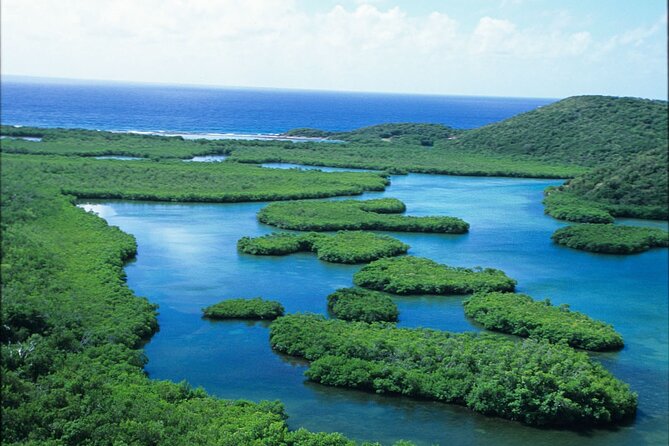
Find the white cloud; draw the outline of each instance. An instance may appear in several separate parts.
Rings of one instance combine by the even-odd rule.
[[[513,51],[517,45],[516,26],[507,20],[496,19],[489,17],[482,17],[474,31],[471,41],[472,43],[472,51],[479,54],[488,53],[507,53]]]
[[[662,31],[666,30],[667,24],[667,16],[663,14],[653,25],[646,27],[641,27],[631,30],[625,32],[619,36],[619,42],[624,45],[630,45],[639,46],[644,43],[646,39]]]
[[[507,77],[518,80],[514,95],[531,86],[528,72],[565,77],[564,70],[587,72],[603,59],[607,59],[622,46],[644,49],[666,25],[659,22],[648,27],[625,31],[613,38],[595,40],[588,30],[575,28],[562,10],[546,18],[547,25],[522,26],[508,18],[484,16],[470,27],[444,11],[414,16],[398,6],[385,7],[386,2],[362,2],[352,7],[336,6],[327,11],[306,13],[293,0],[99,0],[2,0],[2,69],[4,73],[64,77],[278,87],[486,94],[488,86]],[[526,95],[543,95],[535,81],[537,91],[527,91]]]

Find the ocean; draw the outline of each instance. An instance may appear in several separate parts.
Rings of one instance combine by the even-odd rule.
[[[308,127],[334,131],[344,131],[381,123],[404,122],[438,123],[461,129],[473,128],[496,122],[556,101],[556,99],[392,94],[238,88],[223,88],[142,84],[88,82],[44,82],[11,77],[3,79],[0,92],[1,102],[0,120],[2,124],[47,127],[82,128],[99,130],[204,133],[277,134],[294,128]]]

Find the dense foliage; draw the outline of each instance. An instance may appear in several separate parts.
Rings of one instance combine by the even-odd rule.
[[[564,192],[561,185],[560,187],[550,187],[545,190],[545,197],[543,201],[545,208],[545,212],[555,218],[563,220],[581,223],[613,223],[614,218],[611,214],[602,204],[586,200],[574,194]]]
[[[525,337],[530,337],[544,339],[556,343],[565,343],[573,347],[596,351],[617,350],[624,346],[622,336],[614,330],[611,325],[592,319],[581,313],[569,310],[567,305],[552,306],[549,300],[541,301],[535,301],[529,296],[522,294],[494,292],[490,293],[484,292],[476,294],[464,301],[465,314],[488,329]]]
[[[320,260],[336,263],[358,263],[367,262],[381,258],[399,255],[407,252],[409,246],[396,239],[389,236],[359,231],[340,231],[333,235],[314,233],[301,234],[281,233],[276,233],[254,238],[244,237],[239,240],[237,245],[239,250],[245,253],[255,255],[283,255],[302,251],[315,252]]]
[[[460,218],[440,216],[417,217],[392,214],[401,212],[405,209],[404,205],[399,199],[387,199],[363,200],[324,201],[295,201],[283,203],[272,203],[259,211],[258,218],[260,222],[284,229],[307,231],[364,230],[381,230],[411,232],[457,233],[466,233],[470,226]]]
[[[381,142],[373,144],[349,143],[332,144],[328,143],[309,143],[273,145],[261,144],[234,147],[228,160],[249,163],[262,163],[279,162],[309,165],[371,169],[400,174],[409,172],[435,174],[482,176],[531,177],[538,178],[568,178],[587,171],[583,167],[571,166],[566,163],[544,162],[528,158],[519,159],[515,157],[495,154],[472,153],[452,147],[448,144],[435,143],[434,148],[397,142]]]
[[[350,322],[326,319],[317,315],[289,315],[276,320],[270,328],[270,341],[273,348],[281,352],[313,361],[306,375],[312,380],[328,385],[355,388],[383,393],[391,393],[464,405],[475,411],[535,425],[555,425],[572,426],[618,423],[633,416],[636,410],[636,396],[627,385],[616,379],[599,364],[590,360],[586,354],[562,345],[534,340],[515,342],[496,335],[456,334],[426,329],[398,329],[393,324]]]
[[[146,446],[217,445],[354,446],[353,442],[339,434],[313,433],[303,430],[290,432],[285,421],[286,416],[280,403],[227,401],[209,397],[203,390],[193,390],[186,384],[149,380],[143,370],[145,358],[138,348],[156,329],[155,306],[131,293],[124,281],[123,262],[134,255],[135,243],[133,238],[72,204],[47,177],[6,164],[3,156],[1,213],[2,243],[2,297],[0,333],[2,389],[0,439],[6,445],[129,445]],[[52,167],[56,171],[61,166],[56,162]]]
[[[259,297],[247,298],[229,299],[207,307],[203,309],[204,317],[214,319],[254,319],[271,320],[283,315],[285,310],[280,302],[265,300]]]
[[[585,166],[615,165],[628,160],[631,155],[655,149],[667,147],[667,101],[599,96],[574,96],[503,121],[465,132],[452,142],[454,146],[473,152],[486,153],[496,153]]]
[[[663,229],[605,224],[579,224],[558,229],[552,236],[554,242],[571,248],[600,253],[622,254],[637,253],[656,247],[669,247],[669,233]]]
[[[370,322],[394,322],[398,320],[399,312],[397,306],[390,297],[384,294],[370,290],[355,288],[343,288],[337,290],[327,297],[328,309],[333,315],[339,319],[350,321]]]
[[[597,168],[586,174],[578,176],[552,192],[545,201],[547,212],[554,217],[577,222],[607,222],[575,218],[570,215],[560,215],[557,208],[561,202],[571,202],[581,207],[596,208],[598,213],[604,211],[613,216],[661,219],[669,219],[668,174],[667,148],[662,148],[641,153],[623,163],[607,165]]]
[[[436,294],[447,295],[468,294],[480,291],[514,291],[516,281],[506,276],[504,272],[494,269],[452,267],[438,263],[429,259],[410,256],[381,259],[369,264],[356,273],[353,278],[355,284],[359,286],[401,295],[420,294]]]
[[[39,178],[43,181],[56,184],[63,193],[89,198],[110,198],[140,200],[227,202],[279,200],[326,197],[359,194],[366,190],[383,190],[388,183],[387,179],[379,174],[363,172],[346,172],[326,173],[318,171],[308,171],[269,169],[232,163],[139,162],[131,162],[108,160],[90,160],[72,157],[33,156],[21,155],[2,155],[3,168],[24,177]]]

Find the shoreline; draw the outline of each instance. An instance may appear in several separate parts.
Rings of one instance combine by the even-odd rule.
[[[275,141],[308,142],[320,142],[335,143],[343,141],[332,140],[327,138],[295,136],[289,136],[283,133],[248,133],[236,132],[216,133],[212,132],[202,133],[178,132],[174,131],[165,131],[161,130],[155,131],[123,130],[111,130],[110,133],[126,133],[140,135],[162,136],[169,137],[181,137],[186,140],[206,139],[207,140],[252,140]]]

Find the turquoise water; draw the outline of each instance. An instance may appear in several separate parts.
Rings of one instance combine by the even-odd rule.
[[[196,156],[190,159],[185,160],[183,161],[190,162],[220,162],[224,161],[229,157],[226,155],[207,155],[203,156]]]
[[[326,166],[317,166],[305,165],[289,163],[265,163],[261,164],[262,167],[280,169],[289,169],[312,170],[320,170],[324,172],[365,172],[374,171],[369,169],[351,168],[328,167]]]
[[[145,158],[138,157],[122,156],[96,156],[95,159],[102,160],[108,160],[129,161],[139,161],[147,159]]]
[[[328,264],[307,253],[278,257],[258,257],[236,253],[236,241],[243,236],[257,236],[274,230],[257,222],[254,215],[265,203],[221,204],[177,204],[126,202],[99,203],[89,206],[110,222],[138,238],[138,257],[126,267],[130,288],[160,305],[160,330],[145,348],[149,361],[146,370],[152,378],[187,381],[223,398],[283,400],[293,428],[302,426],[314,431],[339,431],[357,440],[377,440],[387,444],[404,437],[419,444],[496,445],[623,445],[666,444],[668,440],[668,359],[667,248],[630,256],[598,255],[556,246],[550,242],[550,233],[564,224],[542,214],[542,189],[559,181],[502,178],[456,177],[411,174],[391,177],[392,184],[385,193],[366,193],[362,198],[389,196],[405,200],[410,215],[451,215],[463,218],[472,225],[468,235],[392,234],[412,246],[410,254],[429,257],[448,265],[498,267],[519,281],[518,290],[539,299],[548,298],[613,324],[624,337],[627,345],[622,352],[592,355],[639,394],[639,413],[633,424],[615,429],[580,432],[538,429],[499,419],[485,417],[456,406],[322,386],[304,381],[305,362],[273,353],[269,346],[267,324],[241,321],[213,322],[201,319],[201,308],[226,298],[259,296],[283,302],[288,312],[305,311],[326,313],[325,297],[335,289],[352,285],[351,276],[360,266]],[[422,326],[455,331],[479,330],[463,316],[461,297],[397,297],[402,327]]]

